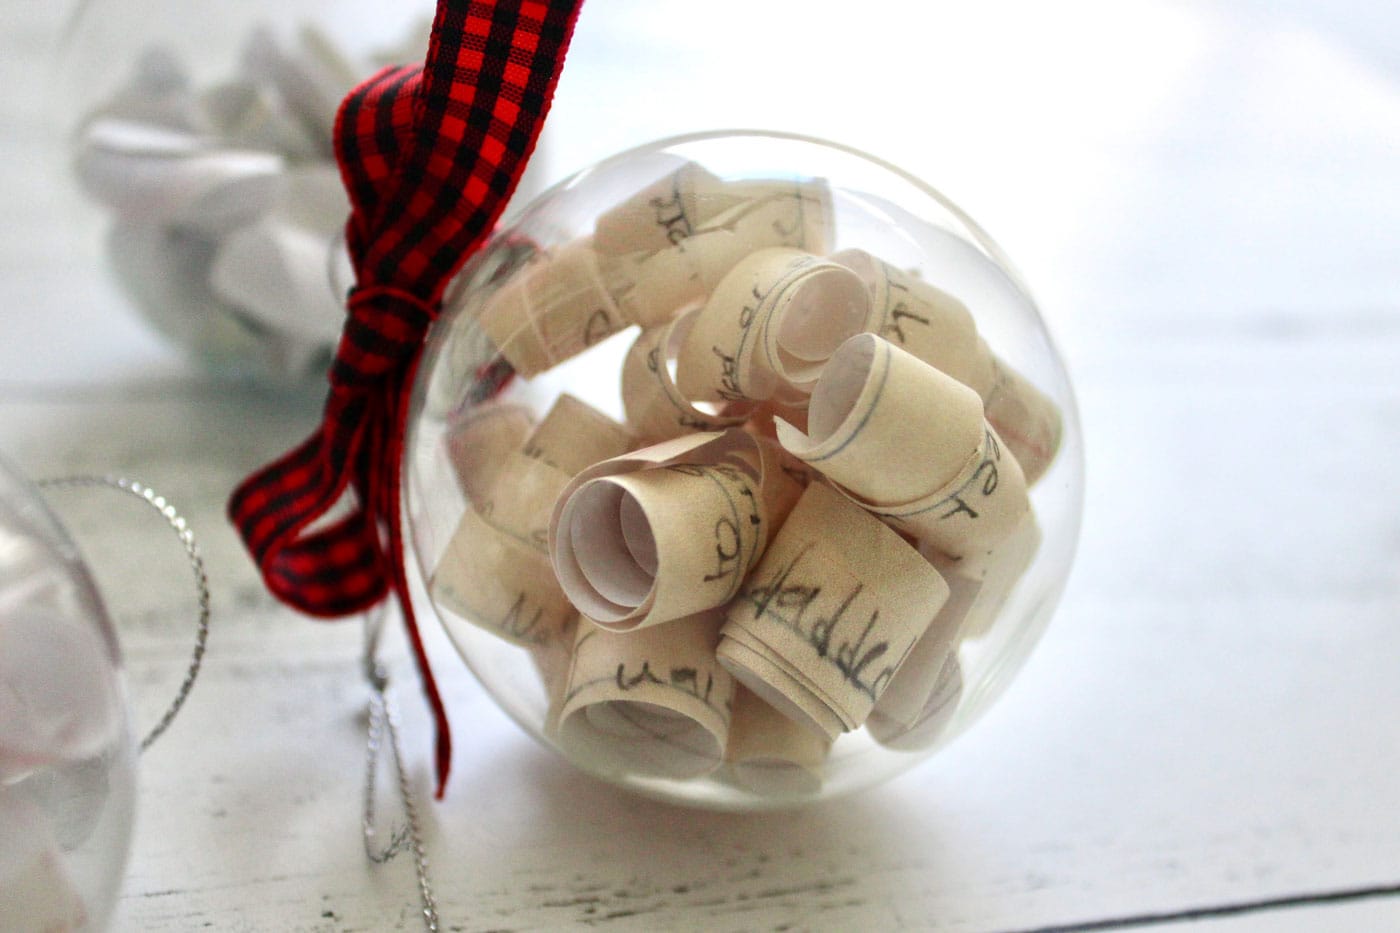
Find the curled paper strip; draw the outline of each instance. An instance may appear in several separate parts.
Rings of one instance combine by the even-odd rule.
[[[736,783],[757,794],[783,796],[813,794],[821,788],[822,768],[832,744],[826,737],[793,721],[743,686],[736,686],[726,758],[729,762],[729,776]]]
[[[600,252],[610,254],[654,251],[678,244],[702,227],[707,206],[701,201],[722,188],[723,181],[696,163],[687,162],[601,215],[595,224],[595,241]]]
[[[943,708],[950,701],[955,704],[958,698],[956,689],[950,696],[944,679],[948,665],[957,666],[956,653],[966,616],[980,588],[978,583],[951,573],[935,562],[949,588],[949,596],[873,708],[866,725],[872,737],[883,745],[905,749],[922,747],[936,738],[942,728],[927,724],[934,716],[946,720],[952,711]]]
[[[579,619],[576,615],[555,637],[547,639],[530,647],[531,656],[545,692],[548,704],[545,719],[545,730],[548,735],[555,735],[573,661]]]
[[[589,480],[571,492],[559,514],[558,542],[568,542],[553,552],[560,580],[576,607],[601,625],[621,631],[661,623],[721,605],[731,597],[762,547],[764,527],[755,478],[736,466],[724,465],[678,465]]]
[[[1028,511],[1014,530],[991,550],[953,561],[929,549],[926,555],[954,586],[955,593],[962,589],[962,620],[959,624],[961,639],[972,639],[985,636],[993,625],[1015,586],[1035,557],[1041,542],[1041,533],[1033,511]]]
[[[833,355],[813,392],[806,436],[787,423],[777,423],[778,440],[795,456],[822,472],[869,509],[954,558],[988,548],[1009,534],[1029,507],[1024,479],[1013,457],[1004,455],[995,431],[983,420],[981,402],[974,391],[874,334],[853,336]]]
[[[264,152],[230,149],[213,149],[193,134],[112,119],[99,119],[88,126],[80,139],[75,168],[80,182],[89,194],[134,222],[165,223],[191,227],[216,235],[248,222],[266,212],[278,197],[283,161],[279,156]]]
[[[751,180],[724,181],[694,162],[687,162],[600,216],[595,227],[595,240],[600,253],[615,255],[663,250],[706,230],[736,226],[742,221],[758,235],[781,236],[782,243],[763,242],[756,245],[791,245],[822,252],[827,232],[832,228],[830,190],[824,181]]]
[[[948,587],[936,570],[894,531],[824,483],[809,486],[728,609],[717,656],[739,681],[785,715],[831,739],[861,725],[907,655],[948,596]]]
[[[628,771],[651,777],[686,779],[712,772],[723,762],[735,682],[716,662],[714,653],[721,617],[708,612],[628,634],[614,633],[582,618],[558,725],[558,742],[575,758],[605,772]]]
[[[578,474],[559,497],[551,522],[550,548],[557,577],[576,607],[597,624],[618,632],[661,623],[723,605],[735,594],[795,496],[796,482],[782,470],[777,453],[743,430],[695,434],[660,443],[599,464]]]
[[[561,395],[549,412],[524,441],[523,449],[510,451],[497,463],[498,471],[479,508],[486,520],[547,555],[549,525],[556,500],[575,474],[584,468],[624,453],[630,446],[631,437],[621,425],[572,396]]]
[[[512,535],[487,521],[473,508],[466,509],[428,585],[433,602],[515,644],[536,645],[561,637],[577,614],[554,579],[547,557],[535,548],[532,543]]]
[[[624,453],[634,446],[634,437],[625,427],[603,413],[568,393],[563,393],[555,401],[539,424],[524,442],[524,453],[559,469],[571,477],[586,468]]]
[[[697,311],[692,310],[669,324],[642,331],[628,352],[622,369],[622,394],[628,425],[639,438],[648,441],[666,440],[695,431],[711,431],[742,424],[754,407],[747,402],[733,403],[720,413],[703,409],[685,398],[677,387],[672,374],[672,362],[694,321]]]
[[[531,412],[527,406],[493,401],[475,405],[465,412],[454,416],[447,429],[445,443],[460,486],[476,510],[481,511],[504,471],[508,456],[521,448],[532,426]]]
[[[870,288],[873,310],[872,331],[976,391],[985,404],[985,414],[1020,465],[1028,484],[1033,484],[1048,467],[1058,450],[1063,422],[1056,404],[991,352],[978,333],[974,319],[962,301],[864,251],[851,249],[835,254],[830,258],[853,269]]]
[[[845,267],[796,250],[773,248],[752,253],[729,272],[708,299],[683,342],[677,365],[676,383],[686,399],[715,401],[762,400],[777,397],[779,401],[801,405],[831,354],[847,338],[866,329],[870,310],[868,291],[858,277]]]
[[[58,844],[50,832],[44,815],[30,800],[24,789],[0,784],[0,861],[0,929],[22,933],[33,931],[62,931],[83,929],[90,919],[85,904],[68,871]]]
[[[759,249],[785,247],[816,253],[825,252],[831,225],[830,191],[822,181],[792,187],[791,183],[754,182],[741,184],[766,186],[770,193],[752,200],[742,200],[710,221],[711,225],[694,231],[669,248],[618,255],[600,255],[600,264],[609,291],[626,320],[648,328],[671,321],[681,310],[703,302],[736,264]]]
[[[887,747],[903,751],[915,751],[928,748],[943,737],[957,710],[963,688],[962,668],[956,654],[949,654],[938,669],[929,678],[923,704],[911,712],[901,709],[893,714],[876,707],[865,725],[876,741]]]
[[[1063,431],[1063,424],[1059,409],[1051,399],[994,355],[992,359],[995,378],[992,388],[985,398],[985,408],[988,421],[993,424],[1022,468],[1027,484],[1034,484],[1047,470],[1058,451]]]
[[[553,252],[537,254],[530,264],[490,296],[477,316],[480,325],[517,373],[529,378],[579,353],[627,325],[605,285],[590,238],[569,242]]]

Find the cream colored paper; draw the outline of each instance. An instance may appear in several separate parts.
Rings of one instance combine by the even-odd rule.
[[[730,779],[750,791],[767,796],[801,796],[816,793],[822,785],[822,772],[831,744],[824,736],[793,721],[746,688],[736,686],[726,757]]]
[[[722,188],[724,182],[695,162],[686,162],[598,217],[594,238],[599,252],[613,255],[637,252],[648,252],[673,246],[695,233],[708,215],[703,200]]]
[[[706,230],[743,224],[766,241],[758,245],[789,245],[822,252],[833,224],[830,191],[824,180],[801,182],[774,179],[723,181],[695,162],[687,162],[600,216],[594,232],[599,252],[614,255],[664,250]]]
[[[714,654],[721,618],[712,612],[621,635],[582,619],[557,730],[558,743],[575,759],[598,771],[677,779],[694,778],[715,770],[723,761],[735,683],[717,663]]]
[[[980,590],[980,583],[957,575],[936,563],[949,587],[949,597],[890,682],[889,687],[876,703],[866,724],[868,731],[881,744],[892,745],[939,713],[947,697],[939,695],[942,673],[950,662],[956,665],[956,652],[966,617]]]
[[[853,269],[870,287],[875,323],[871,330],[974,390],[983,399],[986,416],[1019,464],[1028,484],[1033,484],[1047,468],[1057,452],[1062,429],[1061,416],[1056,404],[990,351],[977,332],[975,320],[966,307],[954,297],[866,252],[852,249],[835,254],[830,258]]]
[[[718,654],[721,662],[746,686],[788,716],[831,738],[861,725],[907,655],[949,595],[942,577],[916,550],[885,525],[824,483],[810,485],[727,610]]]
[[[460,485],[476,510],[482,510],[506,466],[509,455],[520,449],[531,429],[532,421],[530,408],[518,404],[489,401],[471,407],[464,413],[454,415],[447,429],[445,443]]]
[[[457,528],[429,582],[430,595],[434,603],[511,642],[524,645],[538,645],[563,633],[577,614],[554,579],[547,556],[534,549],[530,542],[515,537],[492,524],[470,507],[464,511]]]
[[[864,251],[853,249],[834,254],[831,259],[854,270],[871,290],[873,311],[872,331],[914,356],[935,367],[985,397],[994,382],[990,353],[978,333],[974,318],[961,301],[915,276],[905,272]]]
[[[488,522],[547,556],[549,523],[557,497],[570,482],[572,476],[549,463],[518,451],[508,452],[500,463],[498,476],[483,498],[479,511]]]
[[[878,708],[873,711],[866,725],[873,738],[882,745],[902,751],[914,751],[928,748],[943,738],[957,710],[963,692],[963,683],[961,667],[956,654],[949,654],[931,678],[922,707],[906,720],[893,715],[887,715]]]
[[[1052,400],[1000,359],[993,357],[994,383],[985,400],[986,415],[1020,465],[1028,484],[1034,484],[1049,467],[1057,453],[1062,436],[1062,418],[1059,408]]]
[[[724,604],[733,595],[763,546],[763,516],[755,478],[730,465],[676,466],[592,479],[573,491],[560,514],[561,539],[567,530],[568,548],[553,552],[560,582],[579,610],[605,627],[621,631],[663,623]]]
[[[987,552],[971,555],[960,560],[950,560],[929,548],[926,554],[954,588],[955,593],[963,592],[959,639],[973,639],[984,637],[994,625],[1011,593],[1036,556],[1041,542],[1041,533],[1033,510],[1026,513],[1014,531]]]
[[[605,627],[621,631],[660,623],[722,605],[732,597],[796,497],[798,481],[784,471],[781,455],[744,430],[734,429],[725,432],[698,433],[662,442],[590,467],[578,474],[558,498],[550,526],[550,550],[558,580],[582,613]]]
[[[875,335],[867,333],[852,337],[833,355],[813,392],[806,436],[789,424],[777,422],[778,438],[785,448],[835,482],[867,508],[954,557],[991,547],[1013,529],[1029,506],[1023,475],[1012,457],[1004,455],[999,439],[983,418],[981,402],[973,390]]]
[[[761,249],[781,247],[824,253],[831,226],[829,193],[823,183],[811,183],[808,187],[746,201],[717,216],[707,226],[682,239],[673,247],[644,252],[600,256],[600,267],[608,289],[626,320],[648,329],[668,322],[692,305],[703,303],[729,271],[747,256]],[[793,196],[803,191],[809,196]]]
[[[590,239],[584,238],[566,244],[551,253],[541,253],[489,297],[479,312],[478,321],[500,352],[521,376],[530,377],[578,354],[627,325],[605,287]]]
[[[869,294],[860,279],[847,268],[795,250],[773,248],[752,253],[729,272],[707,300],[683,342],[677,363],[676,383],[684,397],[694,400],[720,401],[777,399],[781,402],[801,404],[831,354],[848,337],[866,329],[870,313]]]
[[[691,311],[667,325],[642,331],[626,355],[622,372],[622,394],[628,425],[636,436],[647,442],[665,440],[695,431],[710,431],[743,424],[752,408],[750,403],[738,403],[732,412],[721,414],[705,410],[687,400],[676,386],[671,370],[674,357],[694,321],[696,311]]]
[[[559,469],[571,477],[586,468],[625,453],[635,445],[635,439],[625,426],[572,395],[563,392],[555,401],[544,417],[524,442],[524,453]]]
[[[542,685],[547,701],[545,720],[545,733],[552,737],[557,733],[557,728],[574,656],[574,648],[580,618],[576,614],[557,635],[529,647],[529,651]]]

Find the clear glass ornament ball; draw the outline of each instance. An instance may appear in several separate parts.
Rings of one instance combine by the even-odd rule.
[[[169,0],[92,0],[78,5],[65,31],[56,72],[56,109],[61,112],[70,172],[86,208],[75,222],[84,237],[97,235],[110,277],[125,300],[151,327],[214,375],[257,383],[297,386],[323,378],[343,323],[344,284],[350,280],[342,233],[349,207],[333,157],[332,132],[336,110],[348,90],[386,64],[422,62],[434,5],[428,0],[391,4],[368,0],[256,0],[234,3]]]
[[[635,792],[683,804],[740,811],[792,806],[872,786],[927,758],[970,726],[1008,686],[1052,616],[1073,561],[1084,495],[1081,435],[1070,380],[1047,326],[1019,275],[993,241],[947,198],[903,171],[848,147],[790,135],[732,131],[667,139],[601,161],[542,193],[468,262],[450,288],[417,370],[403,471],[411,556],[425,584],[421,618],[436,616],[487,691],[527,732],[586,772]]]
[[[129,730],[117,640],[92,579],[78,551],[32,486],[0,459],[0,930],[103,930],[119,891],[129,847],[135,800],[135,751]]]

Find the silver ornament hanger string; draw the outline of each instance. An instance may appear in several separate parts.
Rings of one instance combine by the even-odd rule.
[[[412,853],[425,929],[431,933],[439,931],[439,921],[433,888],[430,880],[416,801],[404,766],[396,710],[389,692],[388,670],[378,659],[378,648],[386,611],[382,606],[365,613],[363,672],[371,691],[367,716],[366,769],[362,827],[366,856],[377,865],[387,862],[406,849]],[[388,843],[377,848],[378,834],[375,809],[376,779],[381,749],[386,736],[406,824],[390,834]]]
[[[185,676],[174,698],[160,719],[141,741],[140,749],[143,753],[167,730],[181,709],[192,689],[201,667],[207,641],[210,615],[210,593],[205,569],[192,532],[186,521],[166,499],[144,484],[123,477],[76,475],[38,480],[37,485],[43,488],[106,488],[115,489],[142,501],[162,515],[182,544],[191,567],[198,596],[198,613],[195,643]]]

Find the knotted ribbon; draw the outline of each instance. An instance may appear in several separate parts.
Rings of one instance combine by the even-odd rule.
[[[386,67],[349,93],[338,111],[333,145],[352,209],[345,231],[356,282],[347,299],[348,315],[329,376],[330,389],[321,426],[300,446],[248,477],[231,495],[229,514],[273,595],[312,616],[333,617],[364,611],[393,591],[399,602],[437,730],[435,764],[440,798],[451,767],[451,742],[446,713],[426,656],[406,586],[400,508],[400,473],[409,398],[426,332],[438,313],[443,292],[456,270],[482,245],[518,182],[548,109],[582,0],[439,0],[424,67]],[[344,497],[351,509],[342,517],[321,521]]]

